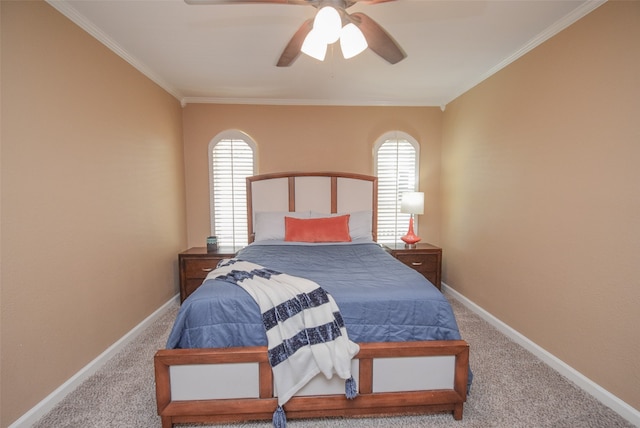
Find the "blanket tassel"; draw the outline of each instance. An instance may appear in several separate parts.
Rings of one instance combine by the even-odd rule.
[[[352,375],[350,378],[345,381],[345,390],[346,398],[349,399],[354,399],[357,395],[358,391],[357,390],[357,386],[356,382],[353,377]]]
[[[286,416],[282,406],[278,406],[273,415],[273,424],[274,428],[286,428]]]

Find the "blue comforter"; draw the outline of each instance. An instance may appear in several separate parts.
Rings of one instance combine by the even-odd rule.
[[[433,340],[458,340],[460,336],[451,306],[440,291],[416,271],[399,262],[375,243],[342,245],[266,245],[252,244],[239,252],[236,258],[259,264],[291,275],[304,277],[316,282],[333,296],[339,307],[351,340],[358,342],[383,342]],[[241,287],[219,280],[209,279],[184,301],[167,342],[167,348],[212,348],[246,346],[267,346],[267,341],[258,305]]]

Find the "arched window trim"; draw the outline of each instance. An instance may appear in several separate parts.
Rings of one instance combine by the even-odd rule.
[[[257,145],[253,139],[249,135],[242,131],[235,129],[230,129],[218,133],[210,142],[208,146],[208,161],[209,183],[210,228],[210,232],[212,235],[216,235],[215,226],[215,209],[214,192],[213,188],[214,184],[213,157],[213,152],[216,145],[222,141],[229,140],[243,140],[250,148],[253,152],[253,167],[252,165],[253,175],[257,174]],[[243,238],[243,240],[248,240],[248,236]],[[246,217],[246,212],[244,214]]]
[[[378,158],[379,150],[385,142],[392,141],[405,140],[412,146],[415,151],[415,163],[414,167],[415,175],[415,179],[414,186],[412,190],[417,191],[419,190],[420,167],[420,145],[416,139],[408,133],[397,130],[389,131],[381,135],[376,141],[373,147],[374,175],[380,177],[378,169]],[[379,239],[382,243],[384,239],[381,233],[381,229],[379,227]],[[417,222],[414,226],[416,234],[419,233]],[[399,215],[399,203],[396,209],[396,214]],[[397,231],[398,233],[402,232],[402,226],[397,226],[401,229]],[[404,233],[397,236],[398,240]],[[408,224],[408,214],[407,216],[407,226]],[[379,213],[378,218],[381,218]]]

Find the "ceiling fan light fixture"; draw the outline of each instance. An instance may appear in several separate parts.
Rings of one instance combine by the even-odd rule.
[[[318,32],[324,40],[324,44],[331,44],[336,42],[340,37],[342,26],[342,20],[340,14],[334,7],[328,6],[324,6],[319,10],[314,19],[313,30]]]
[[[353,23],[349,23],[342,28],[340,36],[340,44],[344,59],[349,59],[363,52],[368,46],[367,42],[361,30]]]
[[[323,39],[322,35],[317,31],[313,28],[305,38],[301,48],[301,51],[307,55],[312,57],[320,61],[324,61],[326,55],[327,47],[327,43]]]

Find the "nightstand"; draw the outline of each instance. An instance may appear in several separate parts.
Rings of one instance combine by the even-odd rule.
[[[216,268],[221,259],[234,257],[241,247],[220,247],[216,252],[207,252],[207,247],[193,247],[179,254],[180,292],[180,299],[181,303],[201,285],[207,274]]]
[[[419,272],[440,290],[441,288],[441,274],[442,252],[442,248],[426,243],[417,243],[415,248],[405,248],[405,243],[398,243],[394,244],[384,244],[384,246],[390,254],[408,266]]]

